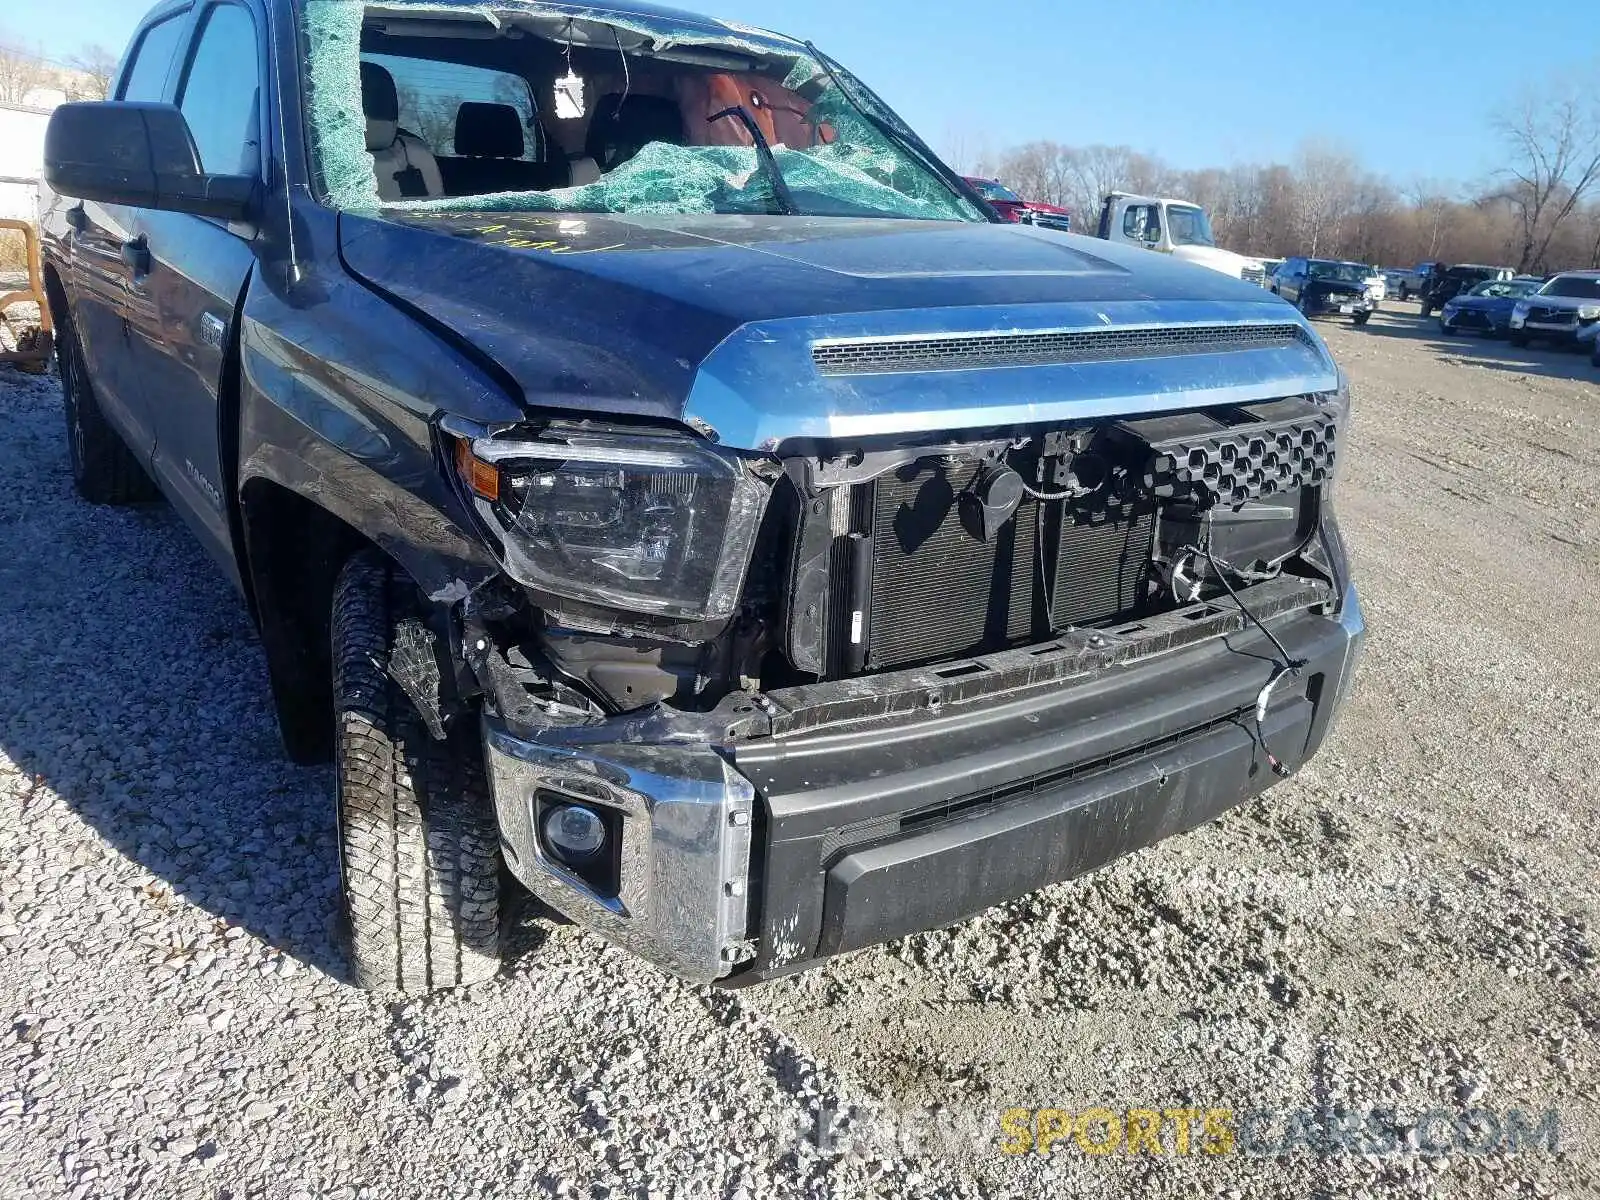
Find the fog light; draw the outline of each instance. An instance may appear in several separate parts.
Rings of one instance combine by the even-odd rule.
[[[543,819],[543,834],[547,846],[556,857],[569,864],[581,863],[593,858],[605,848],[608,835],[606,825],[601,816],[592,809],[579,805],[567,805],[550,809]]]

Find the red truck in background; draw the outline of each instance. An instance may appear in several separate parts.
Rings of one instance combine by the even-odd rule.
[[[1070,209],[1045,203],[1025,200],[997,180],[966,176],[966,180],[1003,218],[1012,223],[1029,223],[1066,232],[1072,232]]]

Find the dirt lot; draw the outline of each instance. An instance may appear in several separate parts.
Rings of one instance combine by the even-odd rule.
[[[482,991],[388,1007],[345,987],[330,916],[337,889],[326,775],[279,758],[259,652],[244,612],[169,509],[91,510],[71,495],[54,382],[0,374],[0,641],[0,1194],[22,1196],[835,1196],[1600,1196],[1600,986],[1596,957],[1600,672],[1600,375],[1578,356],[1441,338],[1403,305],[1363,330],[1325,330],[1357,387],[1357,414],[1338,491],[1373,634],[1356,694],[1331,748],[1297,779],[1212,827],[959,927],[859,955],[803,978],[734,996],[677,985],[572,928],[520,927],[516,964]],[[1006,1109],[1230,1109],[1238,1134],[1232,1154],[1179,1153],[1175,1120],[1163,1127],[1163,1154],[1089,1154],[1069,1135],[1049,1155],[1001,1153]],[[1413,1128],[1400,1148],[1315,1141],[1296,1113],[1381,1109]],[[1509,1153],[1510,1109],[1557,1122]],[[1467,1109],[1472,1146],[1452,1149],[1451,1118]]]

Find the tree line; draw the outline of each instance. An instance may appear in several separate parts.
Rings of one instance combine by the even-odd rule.
[[[1184,170],[1126,146],[1075,146],[1044,140],[1016,146],[997,154],[954,154],[968,173],[997,178],[1023,196],[1071,208],[1076,228],[1091,233],[1104,196],[1115,190],[1173,197],[1196,202],[1208,210],[1219,246],[1262,257],[1332,257],[1388,266],[1410,266],[1420,261],[1482,262],[1543,274],[1560,269],[1600,268],[1600,100],[1575,84],[1531,91],[1493,118],[1492,131],[1504,152],[1502,167],[1489,178],[1463,188],[1424,179],[1401,185],[1365,169],[1355,154],[1336,144],[1315,140],[1303,142],[1291,163],[1247,164]]]

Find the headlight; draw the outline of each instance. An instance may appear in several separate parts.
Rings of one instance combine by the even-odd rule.
[[[1579,306],[1577,310],[1577,316],[1579,320],[1586,321],[1591,321],[1600,319],[1600,305],[1591,304]]]
[[[1351,394],[1348,377],[1341,367],[1338,372],[1338,384],[1335,392],[1323,394],[1317,397],[1334,415],[1338,423],[1338,431],[1341,437],[1347,437],[1347,424],[1351,410]]]
[[[770,486],[751,471],[752,462],[683,436],[601,433],[554,425],[536,440],[466,439],[457,441],[454,465],[477,511],[502,542],[501,564],[512,578],[535,592],[625,612],[692,621],[723,621],[735,612]]]
[[[1526,301],[1520,301],[1516,303],[1512,314],[1519,319],[1525,319],[1528,315],[1531,309],[1531,305]]]

